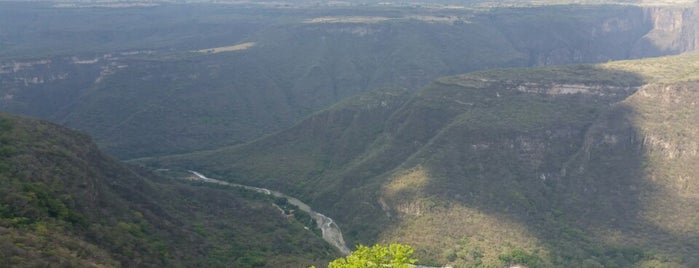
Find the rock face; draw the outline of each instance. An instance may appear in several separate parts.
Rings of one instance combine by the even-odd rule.
[[[699,45],[699,7],[682,8],[660,7],[644,9],[644,23],[651,25],[651,29],[634,47],[632,51],[631,58],[637,58],[648,57],[679,53],[696,50]]]
[[[696,50],[699,43],[699,7],[636,7],[616,10],[613,14],[601,15],[593,20],[587,20],[583,18],[569,18],[551,17],[545,22],[531,22],[522,24],[535,28],[538,32],[523,29],[519,31],[532,37],[520,37],[516,39],[522,44],[514,43],[520,51],[527,53],[530,65],[535,66],[560,65],[574,63],[582,63],[603,62],[611,60],[634,59],[675,54]],[[566,28],[565,24],[574,21],[576,25],[574,28]],[[511,37],[517,37],[518,33],[507,33]],[[511,25],[504,29],[506,34]]]

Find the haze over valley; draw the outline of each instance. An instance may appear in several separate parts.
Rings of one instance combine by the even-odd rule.
[[[469,267],[698,267],[699,199],[699,7],[695,1],[514,1],[438,1],[408,2],[356,1],[104,2],[0,2],[0,112],[0,221],[0,266],[289,267],[324,267],[358,245],[401,243],[412,246],[419,265]]]

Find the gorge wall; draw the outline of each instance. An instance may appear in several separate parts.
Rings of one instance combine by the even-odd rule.
[[[639,58],[681,53],[696,50],[699,45],[699,7],[678,8],[666,7],[650,7],[644,9],[644,22],[652,26],[651,30],[633,47],[631,58]]]

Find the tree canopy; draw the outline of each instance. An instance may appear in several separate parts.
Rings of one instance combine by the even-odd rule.
[[[415,250],[411,246],[394,243],[388,246],[376,245],[369,247],[362,245],[358,245],[356,250],[355,250],[348,256],[344,258],[339,258],[329,263],[328,268],[366,268],[381,267],[404,268],[412,267],[409,264],[414,264],[418,260],[411,257]]]

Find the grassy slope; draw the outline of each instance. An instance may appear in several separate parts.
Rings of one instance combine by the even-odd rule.
[[[0,266],[41,266],[48,265],[87,266],[161,266],[178,267],[195,266],[218,267],[273,267],[307,265],[326,262],[337,254],[319,236],[304,229],[305,222],[281,217],[269,197],[240,190],[174,182],[137,168],[124,166],[99,152],[87,136],[46,122],[4,115],[0,116],[0,194]]]
[[[233,180],[275,187],[301,195],[337,220],[351,242],[398,241],[415,245],[422,260],[429,263],[442,264],[495,266],[517,262],[535,267],[542,266],[693,266],[699,261],[691,254],[698,248],[692,187],[696,184],[696,146],[695,83],[698,79],[696,69],[697,53],[671,57],[585,66],[496,70],[444,78],[425,88],[389,114],[371,112],[383,121],[383,129],[356,147],[343,143],[343,134],[358,131],[345,121],[317,121],[345,112],[342,105],[313,116],[291,129],[246,145],[204,153],[162,159],[160,164],[183,167],[194,166]],[[524,92],[517,89],[542,90],[553,84],[586,85],[605,94],[550,95]]]

